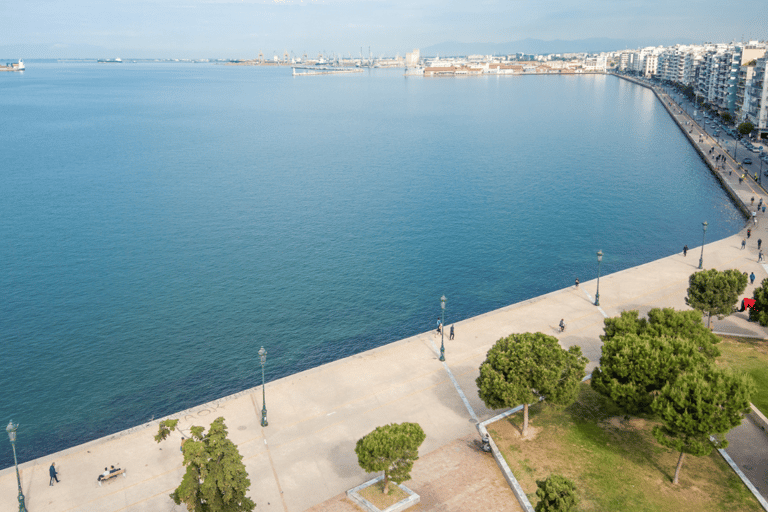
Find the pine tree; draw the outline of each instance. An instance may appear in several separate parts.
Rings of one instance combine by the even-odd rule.
[[[681,374],[673,383],[666,384],[652,404],[653,411],[660,416],[663,424],[653,428],[653,434],[659,443],[680,452],[672,484],[677,484],[685,453],[697,456],[704,456],[709,454],[715,446],[709,436],[715,437],[718,446],[724,449],[727,445],[725,433],[740,424],[744,416],[750,409],[750,397],[755,388],[751,379],[745,375],[736,375],[726,371],[710,368],[704,371]]]
[[[611,338],[603,343],[600,365],[592,371],[591,387],[600,394],[609,398],[628,414],[648,412],[655,396],[667,383],[673,382],[681,372],[709,366],[710,362],[690,340],[665,336],[626,334]]]
[[[750,320],[759,322],[763,327],[768,326],[768,279],[764,279],[759,287],[756,287],[753,291],[753,297],[755,301],[754,307],[750,308],[749,315]]]
[[[187,469],[180,485],[170,496],[177,505],[184,503],[189,512],[252,512],[256,505],[246,494],[250,486],[250,481],[236,445],[228,439],[223,417],[218,417],[211,425],[206,434],[201,426],[191,426],[191,436],[182,446],[184,463]],[[160,424],[158,433],[154,440],[159,442],[168,437],[177,426],[178,420],[166,420]]]
[[[172,431],[176,429],[179,421],[177,418],[172,420],[164,420],[159,423],[159,428],[158,433],[154,437],[155,441],[159,443],[169,437]]]
[[[405,422],[401,424],[391,424],[378,427],[373,431],[357,441],[355,451],[358,457],[359,465],[368,473],[384,471],[384,495],[389,493],[389,479],[399,484],[410,479],[410,472],[416,459],[418,461],[418,449],[426,437],[422,429],[418,424]]]
[[[719,318],[732,313],[738,301],[738,297],[743,293],[747,285],[747,276],[735,269],[721,271],[710,269],[692,274],[689,278],[689,287],[687,291],[686,303],[691,307],[708,315],[708,327],[713,314]]]
[[[572,403],[577,396],[579,383],[584,376],[587,359],[582,356],[581,349],[575,345],[566,350],[561,348],[557,339],[539,332],[531,333],[513,334],[497,341],[487,354],[487,358],[480,367],[480,374],[476,381],[479,396],[489,408],[494,409],[516,406],[522,404],[524,408],[522,435],[527,435],[528,421],[528,404],[545,398],[550,403],[565,405]]]
[[[570,480],[560,475],[551,475],[544,480],[536,482],[538,487],[536,494],[540,501],[536,504],[535,512],[570,512],[575,511],[578,503],[575,484]]]
[[[720,354],[718,349],[715,345],[720,341],[702,322],[702,313],[696,310],[688,311],[678,311],[671,308],[652,308],[648,314],[648,319],[638,318],[639,314],[637,310],[624,311],[617,317],[605,319],[604,324],[604,334],[599,337],[605,342],[614,337],[629,334],[663,336],[674,338],[679,337],[692,341],[701,353],[712,361]]]

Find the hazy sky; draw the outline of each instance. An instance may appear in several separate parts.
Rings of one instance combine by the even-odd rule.
[[[622,39],[658,38],[666,40],[679,38],[718,42],[746,39],[768,39],[768,0],[352,0],[0,0],[0,57],[15,57],[7,52],[52,52],[48,55],[22,55],[28,58],[70,56],[73,52],[85,57],[111,56],[134,57],[253,57],[261,51],[267,56],[289,52],[315,54],[320,51],[359,55],[361,46],[367,55],[369,45],[375,55],[400,53],[447,41],[500,43],[527,38],[568,40],[599,37]],[[113,53],[99,55],[99,48]]]

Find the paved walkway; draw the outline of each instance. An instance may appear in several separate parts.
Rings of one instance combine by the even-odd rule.
[[[506,481],[502,476],[492,455],[481,451],[475,442],[479,438],[474,434],[454,441],[417,460],[411,475],[412,479],[404,484],[420,496],[420,503],[409,509],[409,512],[523,512]],[[346,498],[346,493],[342,493],[311,508],[306,512],[359,512],[359,508]]]
[[[652,307],[686,308],[684,301],[689,275],[697,269],[699,248],[691,247],[688,257],[678,254],[600,278],[601,307],[593,306],[594,280],[515,304],[456,324],[456,340],[446,341],[446,365],[438,361],[439,338],[432,331],[266,384],[270,426],[260,427],[261,390],[257,388],[176,414],[182,428],[207,424],[218,416],[224,416],[232,439],[239,447],[252,482],[250,494],[262,510],[299,512],[321,504],[372,477],[359,468],[354,451],[355,441],[381,424],[408,421],[418,422],[428,436],[420,451],[424,460],[459,440],[476,435],[474,417],[482,421],[500,412],[488,410],[479,399],[474,381],[484,356],[496,340],[513,332],[539,331],[559,337],[562,346],[580,345],[593,368],[599,360],[603,319],[630,308],[645,312]],[[184,472],[177,433],[159,446],[152,438],[157,429],[157,421],[21,465],[22,483],[29,510],[40,512],[184,511],[172,503],[167,495],[178,485]],[[767,268],[757,263],[756,238],[768,241],[768,222],[761,216],[745,251],[740,248],[742,233],[707,245],[704,250],[704,268],[736,268],[757,274],[757,284],[768,276]],[[766,337],[766,329],[747,321],[743,312],[715,324],[718,331]],[[16,510],[16,477],[12,467],[0,472],[0,511]],[[436,485],[429,489],[430,500],[463,510],[454,488]],[[740,184],[730,176],[723,176],[731,189],[748,203],[752,195],[762,197],[752,181]],[[128,475],[99,487],[95,480],[105,465],[125,467]],[[62,482],[52,487],[48,485],[48,467],[55,460]],[[768,460],[768,441],[752,445],[752,453]],[[561,335],[556,324],[564,317],[569,329]],[[480,483],[472,474],[465,474],[470,488]],[[753,286],[748,286],[745,296],[751,296]]]

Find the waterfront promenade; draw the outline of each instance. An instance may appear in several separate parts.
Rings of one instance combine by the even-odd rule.
[[[252,481],[250,494],[260,510],[290,511],[331,510],[340,494],[370,478],[359,468],[354,451],[355,441],[377,426],[392,422],[415,421],[423,427],[427,437],[420,451],[425,460],[475,433],[475,424],[500,412],[486,409],[478,397],[474,379],[487,351],[496,340],[513,332],[538,331],[558,337],[563,346],[579,345],[590,361],[588,371],[599,361],[603,320],[631,308],[644,312],[653,307],[686,308],[684,300],[689,275],[697,270],[700,248],[691,245],[687,258],[681,253],[600,278],[600,308],[593,305],[597,281],[585,275],[573,275],[583,281],[578,289],[569,287],[457,323],[455,340],[446,340],[446,363],[438,362],[440,338],[432,331],[266,384],[269,427],[261,428],[261,388],[256,388],[175,415],[185,432],[191,425],[206,425],[214,418],[224,415],[232,440],[237,443]],[[151,439],[157,430],[157,421],[21,465],[22,483],[29,511],[54,512],[182,511],[167,498],[183,477],[178,432],[159,445]],[[768,216],[759,215],[746,250],[740,250],[742,232],[704,247],[704,268],[734,268],[757,274],[756,286],[768,275],[768,267],[757,263],[756,239],[768,240]],[[487,504],[456,500],[456,493],[480,493],[482,482],[461,489],[448,485],[441,487],[414,472],[414,481],[405,484],[439,502],[441,493],[445,503],[463,503],[443,510],[489,510]],[[737,313],[715,324],[715,331],[765,338],[767,330],[746,320],[746,313]],[[768,198],[751,180],[741,183],[725,169],[720,177],[747,210],[752,198]],[[0,510],[16,510],[16,475],[11,467],[0,472]],[[107,464],[127,469],[126,477],[98,486],[95,479]],[[61,482],[52,487],[48,486],[48,467],[53,460],[59,469]],[[706,155],[714,142],[706,138],[697,148]],[[470,482],[483,477],[462,470],[462,478]],[[560,335],[557,323],[564,317],[568,329]],[[508,510],[516,510],[514,499],[509,491]],[[441,465],[450,479],[450,463]],[[754,286],[749,284],[744,296],[751,296]],[[23,428],[21,424],[18,443],[23,443]],[[257,355],[251,354],[257,372]],[[764,449],[753,444],[752,452]]]

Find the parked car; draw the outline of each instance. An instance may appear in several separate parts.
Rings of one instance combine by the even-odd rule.
[[[752,159],[750,158],[746,158],[743,160],[743,164],[748,165],[752,164]]]

